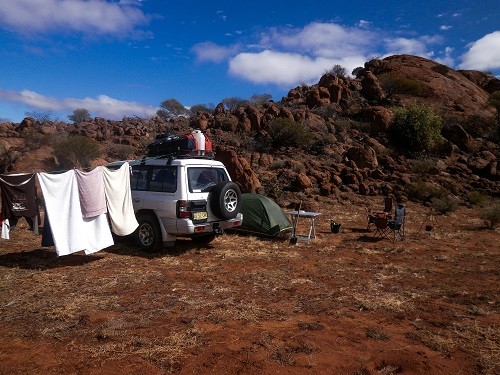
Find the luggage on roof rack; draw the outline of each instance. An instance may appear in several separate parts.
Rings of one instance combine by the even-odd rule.
[[[165,156],[188,157],[213,158],[212,143],[208,137],[203,134],[199,129],[185,135],[164,134],[157,136],[154,142],[147,146],[148,151],[146,156],[151,157]]]

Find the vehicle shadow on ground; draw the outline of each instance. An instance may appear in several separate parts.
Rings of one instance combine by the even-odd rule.
[[[5,267],[26,269],[35,270],[43,270],[61,267],[78,266],[93,262],[101,259],[101,257],[97,255],[86,255],[82,252],[72,254],[59,257],[53,248],[38,248],[34,250],[25,252],[16,252],[0,255],[0,266]]]
[[[177,240],[174,246],[170,247],[164,247],[159,250],[148,252],[142,250],[136,245],[132,239],[122,239],[114,243],[116,244],[103,250],[103,251],[121,256],[140,257],[148,259],[163,257],[171,257],[180,256],[186,253],[192,252],[197,253],[195,252],[205,251],[213,249],[213,245],[209,244],[203,244],[195,243],[189,239],[181,240]]]

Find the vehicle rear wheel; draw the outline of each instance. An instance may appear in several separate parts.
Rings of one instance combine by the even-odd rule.
[[[237,184],[229,181],[219,183],[214,187],[213,187],[209,195],[209,202],[212,212],[221,219],[226,220],[235,218],[239,212],[241,207],[241,192]]]
[[[137,245],[143,250],[147,252],[153,252],[161,249],[162,241],[161,235],[161,231],[157,219],[153,215],[149,215],[139,215],[137,219],[139,226],[134,233],[134,239]]]

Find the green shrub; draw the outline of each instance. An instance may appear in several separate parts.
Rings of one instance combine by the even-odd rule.
[[[272,120],[269,126],[268,131],[272,141],[272,146],[276,148],[281,147],[294,147],[308,149],[311,145],[313,141],[313,135],[308,127],[289,119],[277,118]]]
[[[395,112],[394,120],[389,129],[392,140],[397,143],[399,147],[408,151],[429,151],[433,149],[439,144],[442,139],[441,134],[442,121],[440,117],[435,114],[431,109],[418,104],[415,104],[409,107],[397,110]]]
[[[112,144],[107,150],[107,154],[109,158],[116,160],[125,160],[133,158],[135,151],[135,147],[131,145],[119,144]]]
[[[43,134],[37,130],[33,128],[27,128],[22,131],[20,135],[24,140],[24,144],[26,151],[30,151],[38,149],[41,147],[53,144],[53,142],[57,135],[55,134]]]
[[[393,73],[385,73],[378,76],[378,79],[384,92],[389,96],[396,94],[406,94],[420,96],[427,96],[429,93],[429,89],[424,85],[420,82],[409,78],[403,77]]]
[[[455,211],[458,207],[459,205],[459,201],[455,198],[452,197],[448,195],[446,195],[439,198],[433,198],[431,201],[432,206],[436,213],[443,215],[444,214]]]
[[[76,135],[74,136],[70,136],[58,142],[54,146],[54,152],[59,164],[63,168],[86,168],[90,167],[92,161],[101,155],[98,142],[93,139],[84,136]]]
[[[5,146],[0,143],[0,174],[6,173],[10,171],[13,165],[17,160],[19,157],[19,153]]]
[[[446,191],[441,187],[426,182],[420,181],[416,181],[418,182],[408,184],[404,187],[407,193],[408,198],[414,201],[421,202],[429,202],[435,199],[440,199],[446,196]]]
[[[488,228],[493,229],[500,224],[500,203],[496,201],[496,203],[489,205],[482,210],[480,214],[480,217],[485,221]]]
[[[330,106],[319,106],[312,109],[311,108],[311,112],[316,114],[320,116],[324,119],[326,119],[335,118],[338,114],[334,107]]]
[[[467,198],[470,203],[474,205],[482,205],[488,200],[488,196],[479,192],[475,191],[473,191],[468,194]]]
[[[434,65],[431,69],[436,72],[445,76],[446,76],[449,71],[451,70],[450,68],[446,66],[441,64]]]
[[[412,172],[413,172],[420,175],[425,175],[432,174],[435,169],[436,163],[433,159],[429,158],[425,158],[423,159],[415,160],[411,162],[411,168]]]

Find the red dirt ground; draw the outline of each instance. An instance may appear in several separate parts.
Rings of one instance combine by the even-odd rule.
[[[425,208],[409,203],[405,240],[394,243],[388,239],[373,240],[373,231],[365,233],[364,209],[352,204],[334,205],[323,210],[318,222],[317,238],[309,243],[300,242],[294,247],[286,241],[271,241],[235,235],[224,235],[205,248],[185,239],[175,247],[156,254],[144,254],[126,241],[90,256],[81,253],[57,258],[54,248],[40,248],[40,238],[22,228],[11,233],[11,241],[0,240],[0,374],[345,374],[354,375],[383,374],[500,374],[499,300],[500,272],[499,231],[485,229],[475,210],[464,208],[436,219],[432,232],[423,228],[429,219]],[[329,223],[334,219],[342,224],[340,234],[331,234]],[[303,232],[307,223],[303,220],[299,224]]]

